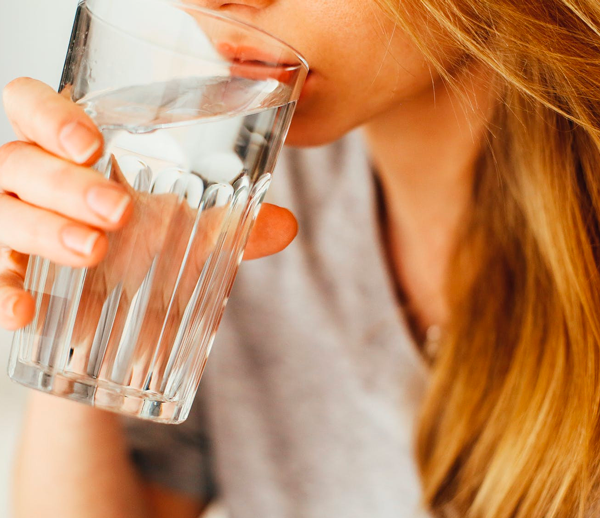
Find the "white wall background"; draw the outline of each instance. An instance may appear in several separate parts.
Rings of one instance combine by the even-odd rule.
[[[76,0],[0,0],[0,86],[2,87],[14,78],[21,76],[29,76],[43,81],[57,88],[61,77],[62,67],[66,53],[77,2]],[[0,110],[0,144],[14,138],[3,110]]]
[[[29,76],[43,81],[57,88],[60,78],[74,16],[77,0],[0,0],[0,88],[18,76]],[[0,330],[0,518],[10,518],[9,505],[9,479],[22,410],[24,405],[26,390],[10,381],[6,374],[6,367],[11,334]],[[15,138],[3,109],[0,109],[0,145]]]

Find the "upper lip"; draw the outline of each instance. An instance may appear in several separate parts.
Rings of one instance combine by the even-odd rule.
[[[265,66],[275,68],[293,68],[301,66],[300,61],[293,63],[285,62],[270,52],[247,45],[235,45],[228,43],[219,43],[216,47],[219,53],[229,60],[239,64],[243,63],[260,66]]]

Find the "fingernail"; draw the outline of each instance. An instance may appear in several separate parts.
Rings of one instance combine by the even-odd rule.
[[[15,318],[17,315],[17,307],[19,303],[20,299],[20,295],[14,295],[10,297],[4,302],[3,307],[5,314],[11,318]]]
[[[64,246],[77,253],[86,256],[91,255],[96,244],[101,235],[98,231],[92,231],[76,226],[67,226],[62,231],[61,235]]]
[[[121,190],[110,187],[100,186],[96,186],[88,191],[86,199],[88,205],[96,214],[112,223],[118,223],[131,203],[131,197]]]
[[[86,126],[78,122],[74,122],[66,126],[60,133],[60,141],[64,149],[75,163],[84,163],[101,147],[101,141],[96,133]]]

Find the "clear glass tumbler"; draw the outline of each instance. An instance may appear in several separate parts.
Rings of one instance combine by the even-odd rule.
[[[87,269],[66,268],[38,257],[31,258],[25,284],[36,300],[36,320],[15,335],[9,365],[11,379],[36,389],[106,409],[164,423],[181,423],[188,415],[248,237],[259,210],[308,71],[305,60],[285,43],[255,28],[183,1],[157,0],[84,0],[79,4],[60,89],[92,117],[104,135],[105,153],[94,169],[126,186],[134,200],[133,214],[123,230],[109,235],[109,254],[99,266]]]

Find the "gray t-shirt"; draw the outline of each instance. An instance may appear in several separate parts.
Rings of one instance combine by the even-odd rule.
[[[414,518],[426,515],[419,507],[421,494],[413,454],[414,423],[427,380],[427,368],[411,340],[398,306],[379,235],[375,183],[360,133],[354,133],[333,144],[314,149],[284,149],[268,200],[291,209],[299,220],[300,232],[294,243],[280,255],[242,265],[189,421],[177,427],[137,422],[129,424],[132,454],[142,473],[151,480],[204,499],[222,498],[232,518]]]

